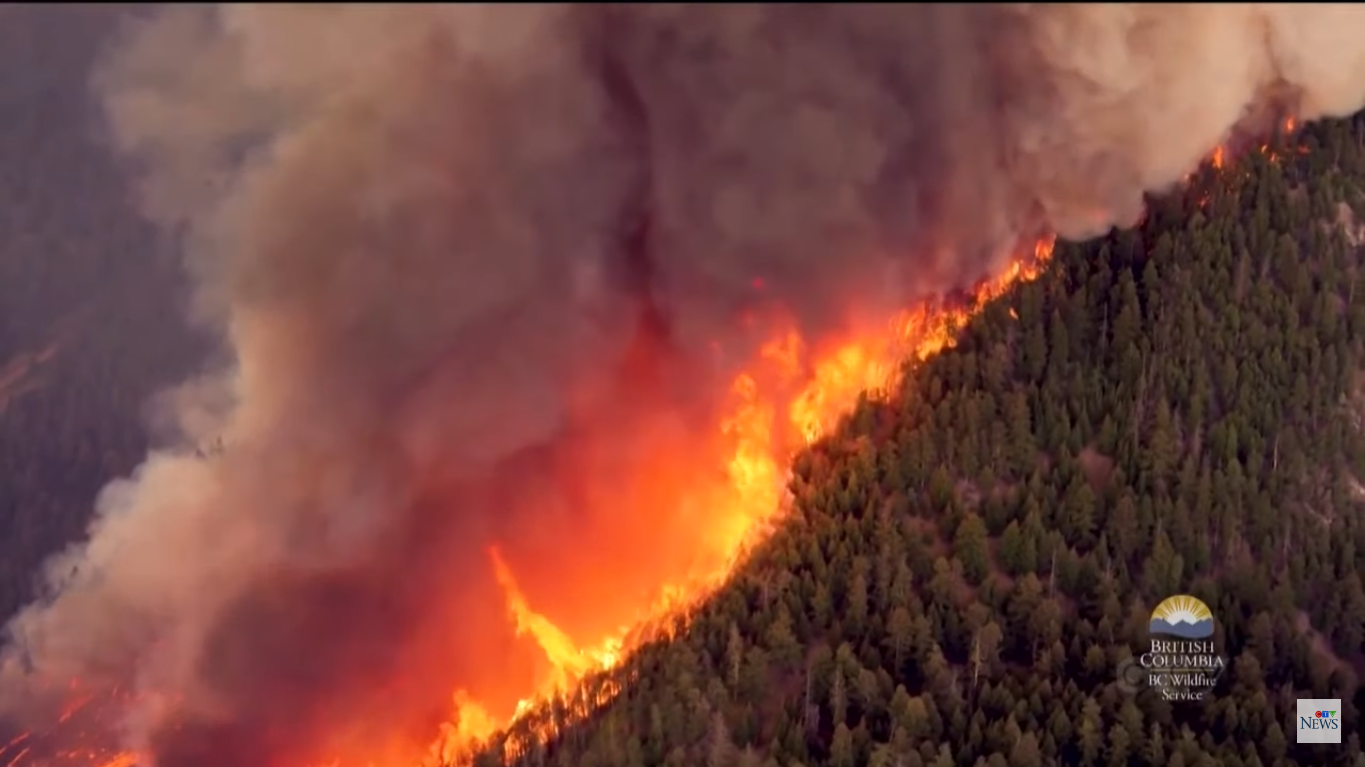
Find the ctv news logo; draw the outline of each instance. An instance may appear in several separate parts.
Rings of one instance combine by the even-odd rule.
[[[1341,744],[1341,699],[1298,699],[1296,720],[1297,740],[1298,744]]]

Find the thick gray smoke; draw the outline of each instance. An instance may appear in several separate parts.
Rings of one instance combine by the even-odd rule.
[[[188,446],[221,434],[229,448],[209,458],[188,449],[162,451],[104,493],[87,543],[51,563],[48,593],[11,621],[0,683],[3,710],[31,714],[73,676],[95,685],[129,682],[148,692],[128,714],[131,743],[156,750],[160,767],[272,765],[431,723],[455,686],[495,688],[510,632],[482,550],[494,541],[553,575],[620,552],[598,546],[592,530],[643,518],[663,538],[687,527],[641,507],[604,521],[574,502],[573,487],[541,479],[574,454],[574,472],[605,477],[705,420],[727,362],[708,353],[713,340],[744,349],[739,313],[770,300],[794,312],[814,338],[849,318],[977,279],[1000,265],[1011,245],[1045,227],[1076,238],[1136,219],[1144,192],[1171,186],[1234,128],[1287,108],[1302,118],[1353,112],[1365,102],[1365,6],[1087,5],[220,6],[166,8],[131,30],[95,77],[118,149],[138,167],[148,214],[185,237],[200,319],[222,329],[236,366],[179,389],[174,403]]]

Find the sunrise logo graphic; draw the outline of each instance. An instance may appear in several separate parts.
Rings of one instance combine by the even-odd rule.
[[[1213,616],[1207,605],[1197,598],[1187,595],[1176,595],[1167,598],[1157,605],[1152,613],[1149,625],[1149,633],[1154,635],[1173,636],[1191,640],[1206,639],[1214,633],[1215,626]]]

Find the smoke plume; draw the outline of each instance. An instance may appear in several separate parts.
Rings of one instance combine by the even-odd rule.
[[[423,739],[457,687],[494,689],[500,675],[518,673],[504,610],[484,549],[496,543],[521,572],[538,573],[551,602],[600,599],[620,582],[589,594],[568,588],[609,557],[646,582],[697,525],[593,490],[630,474],[639,456],[697,439],[733,364],[754,341],[743,314],[780,304],[812,339],[927,293],[968,284],[996,269],[1017,240],[1047,228],[1074,239],[1135,221],[1145,192],[1172,186],[1231,131],[1287,110],[1302,118],[1350,113],[1365,103],[1365,9],[1349,5],[840,5],[169,6],[130,26],[94,78],[116,148],[136,167],[147,214],[181,237],[196,284],[195,319],[221,330],[235,365],[187,384],[172,396],[185,447],[158,451],[102,494],[87,542],[52,561],[42,597],[11,620],[0,675],[0,711],[37,717],[70,679],[142,690],[127,719],[130,744],[155,751],[160,767],[274,765],[353,747],[373,753],[410,732]],[[621,528],[649,546],[612,546]],[[206,455],[192,448],[221,436],[226,449]]]

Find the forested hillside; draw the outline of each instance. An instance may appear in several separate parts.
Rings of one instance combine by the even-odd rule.
[[[0,207],[0,531],[4,531],[0,567],[0,613],[8,617],[33,596],[34,575],[45,556],[83,534],[99,490],[110,478],[128,473],[146,454],[147,399],[159,388],[178,380],[197,358],[178,302],[184,296],[172,249],[157,240],[131,204],[128,179],[99,140],[99,120],[87,81],[102,44],[114,29],[120,6],[61,6],[14,5],[4,8],[0,24]]]
[[[959,346],[911,370],[887,404],[867,403],[835,434],[795,461],[791,522],[672,640],[651,644],[597,690],[621,686],[621,694],[581,725],[566,724],[592,708],[593,690],[524,721],[506,744],[482,756],[483,764],[737,766],[942,767],[1361,765],[1362,639],[1365,635],[1364,422],[1365,279],[1355,216],[1365,220],[1365,117],[1313,126],[1220,168],[1205,167],[1186,189],[1154,202],[1143,226],[1083,244],[1059,244],[1049,273],[988,306],[963,330]],[[1176,593],[1194,593],[1210,606],[1221,629],[1214,638],[1231,665],[1204,702],[1170,702],[1120,681],[1118,669],[1147,642],[1147,618],[1158,600]],[[1298,746],[1291,718],[1299,696],[1343,699],[1343,746]],[[513,745],[547,720],[564,734],[547,747]]]

